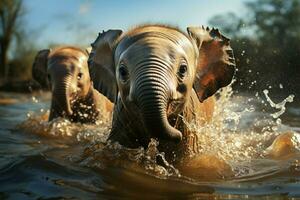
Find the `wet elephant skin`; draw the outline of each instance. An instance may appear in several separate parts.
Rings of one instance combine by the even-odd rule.
[[[101,33],[92,45],[92,49],[89,59],[89,69],[94,83],[94,87],[115,103],[112,128],[109,140],[118,142],[123,145],[134,148],[141,146],[146,148],[151,138],[159,139],[159,148],[166,152],[167,157],[181,157],[185,154],[196,151],[196,139],[193,134],[189,132],[185,122],[205,123],[211,119],[214,105],[214,99],[213,94],[230,83],[235,72],[235,62],[229,39],[222,35],[218,30],[201,27],[188,27],[185,33],[176,28],[162,25],[143,25],[124,33],[120,30],[111,30]]]
[[[101,113],[106,112],[110,112],[112,109],[112,104],[102,95],[98,91],[94,89],[91,81],[87,64],[88,54],[89,53],[75,47],[65,46],[53,50],[47,49],[39,51],[35,59],[32,70],[33,78],[39,82],[42,86],[51,88],[52,96],[49,120],[50,121],[58,117],[64,117],[74,122],[93,123],[98,119]]]

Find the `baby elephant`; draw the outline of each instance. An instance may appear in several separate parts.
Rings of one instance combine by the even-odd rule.
[[[49,121],[50,121],[58,117],[64,117],[73,122],[92,123],[96,122],[99,117],[110,115],[112,108],[112,103],[97,91],[93,87],[92,81],[91,81],[87,64],[88,54],[87,52],[75,47],[70,47],[68,46],[55,49],[56,50],[47,49],[39,51],[35,59],[32,69],[32,77],[44,87],[51,87],[52,97]]]
[[[144,25],[122,34],[122,30],[111,30],[101,33],[92,45],[92,51],[89,58],[89,67],[95,88],[105,95],[116,104],[115,107],[111,132],[109,139],[129,147],[147,146],[151,138],[157,138],[160,143],[159,148],[165,152],[167,156],[179,158],[186,153],[192,151],[197,151],[197,137],[189,131],[186,123],[206,121],[211,117],[214,105],[214,97],[209,98],[220,88],[227,86],[231,81],[235,72],[235,62],[229,40],[216,29],[212,29],[201,27],[188,27],[186,33],[176,28],[162,25]]]

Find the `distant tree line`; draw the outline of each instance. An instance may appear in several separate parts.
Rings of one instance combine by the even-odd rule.
[[[285,94],[289,93],[300,94],[300,0],[257,0],[255,1],[246,3],[246,15],[239,17],[232,13],[215,16],[209,21],[210,25],[218,27],[229,36],[231,37],[231,43],[234,50],[238,68],[236,75],[236,83],[233,85],[236,90],[249,92],[254,91],[260,91],[263,89],[268,89],[277,93]]]
[[[28,30],[25,30],[25,26],[24,17],[25,11],[22,0],[1,0],[0,3],[0,84],[7,81],[16,80],[27,80],[31,78],[31,69],[32,61],[36,53],[36,49],[34,43],[30,40]]]
[[[290,93],[299,94],[300,88],[300,0],[256,0],[256,1],[245,3],[246,11],[244,15],[240,16],[230,13],[213,17],[208,23],[212,26],[219,27],[225,34],[231,37],[231,43],[234,50],[237,63],[238,70],[236,74],[236,81],[233,86],[235,90],[246,92],[260,91],[264,89],[274,90],[277,93],[285,94]],[[24,22],[25,9],[22,0],[0,0],[0,86],[4,81],[19,80],[27,80],[31,79],[31,68],[34,57],[37,51],[36,45],[32,39],[32,31],[26,29],[26,22]]]

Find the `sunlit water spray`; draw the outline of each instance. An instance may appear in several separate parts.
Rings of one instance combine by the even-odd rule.
[[[279,111],[272,114],[271,115],[272,117],[276,119],[280,117],[286,110],[285,104],[289,102],[289,103],[293,102],[294,96],[295,95],[290,95],[281,102],[276,104],[276,103],[273,102],[268,95],[269,93],[269,91],[265,89],[264,91],[263,89],[263,92],[266,98],[268,103],[269,103],[272,108],[280,109],[279,110]]]
[[[78,141],[88,141],[93,142],[102,141],[102,142],[106,141],[108,134],[110,130],[110,120],[100,120],[95,123],[97,124],[89,124],[73,123],[68,120],[63,118],[59,118],[55,119],[48,123],[49,111],[40,110],[40,113],[36,113],[30,112],[27,115],[27,120],[18,126],[27,132],[51,138],[72,139]]]
[[[268,157],[272,142],[284,131],[279,117],[286,111],[286,104],[293,101],[294,95],[291,95],[276,105],[268,95],[267,90],[263,91],[270,106],[281,110],[268,116],[255,115],[256,107],[253,102],[258,99],[258,95],[248,99],[244,98],[232,97],[232,91],[231,87],[227,87],[219,93],[212,122],[201,126],[191,123],[185,125],[196,135],[198,147],[197,148],[198,155],[214,155],[213,159],[218,159],[222,161],[231,168],[231,173],[227,174],[228,170],[217,170],[218,178],[223,179],[240,179],[243,177],[256,176],[273,172],[278,165],[274,168],[274,161],[270,161]],[[134,149],[127,148],[115,143],[106,143],[111,127],[111,120],[105,120],[99,121],[94,125],[89,125],[76,123],[72,123],[65,119],[59,118],[51,122],[47,122],[48,112],[43,110],[40,113],[28,113],[28,119],[21,124],[20,128],[25,130],[30,133],[47,137],[61,138],[66,140],[70,139],[77,143],[82,143],[85,150],[79,155],[73,155],[73,160],[80,165],[95,168],[101,170],[112,167],[124,168],[161,177],[185,177],[184,169],[181,167],[174,166],[166,161],[164,157],[164,153],[157,150],[158,142],[152,139],[147,149],[142,148]],[[298,153],[300,146],[300,137],[297,133],[290,131],[291,145],[288,150]],[[188,173],[189,178],[195,178],[201,181],[202,175],[208,173],[202,168],[203,174],[195,175]],[[297,157],[289,163],[296,169],[299,164]],[[211,157],[204,157],[204,161],[211,162]],[[216,161],[216,165],[220,165],[220,161]],[[35,97],[34,101],[39,102]]]

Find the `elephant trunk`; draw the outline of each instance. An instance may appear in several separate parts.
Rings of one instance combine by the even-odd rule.
[[[144,72],[140,72],[144,75],[138,76],[136,83],[135,92],[134,96],[139,107],[140,107],[145,127],[149,135],[153,135],[158,138],[178,142],[181,140],[182,136],[181,132],[170,125],[167,118],[167,107],[168,101],[170,97],[170,90],[167,78],[166,77],[162,77],[161,72],[151,72],[148,71]]]
[[[54,86],[53,93],[53,97],[55,97],[56,104],[58,104],[58,108],[61,113],[66,115],[69,116],[73,114],[70,103],[70,92],[69,90],[71,78],[69,77],[64,78],[64,79]]]

